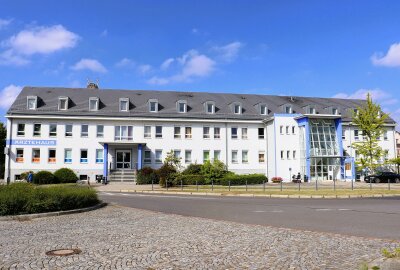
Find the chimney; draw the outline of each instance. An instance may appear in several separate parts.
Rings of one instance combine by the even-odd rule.
[[[96,83],[92,81],[91,82],[88,78],[87,84],[87,88],[90,89],[99,89],[98,83],[98,79]]]

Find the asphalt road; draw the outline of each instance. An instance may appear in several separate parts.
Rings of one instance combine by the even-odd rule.
[[[284,199],[204,196],[148,194],[100,192],[100,198],[106,202],[110,202],[129,207],[182,215],[237,222],[247,224],[254,224],[289,228],[314,231],[335,233],[358,236],[400,240],[400,197],[384,198],[340,199]]]

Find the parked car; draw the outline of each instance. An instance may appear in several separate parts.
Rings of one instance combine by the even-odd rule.
[[[378,173],[373,175],[365,176],[364,182],[370,183],[370,181],[373,183],[380,183],[385,182],[387,183],[388,181],[396,183],[400,183],[400,174],[397,174],[393,172],[380,172]]]

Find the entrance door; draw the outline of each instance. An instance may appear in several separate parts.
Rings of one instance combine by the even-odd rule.
[[[131,167],[131,152],[128,150],[117,150],[116,153],[116,169],[130,169]]]

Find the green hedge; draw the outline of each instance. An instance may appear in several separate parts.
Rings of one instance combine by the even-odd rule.
[[[140,185],[145,184],[151,184],[153,181],[153,184],[159,184],[159,177],[156,170],[150,167],[145,167],[138,171],[137,177],[136,184]]]
[[[240,185],[246,185],[246,179],[248,185],[259,184],[263,184],[264,182],[268,182],[268,180],[266,176],[262,174],[251,174],[247,175],[228,175],[221,179],[220,180],[220,184],[225,186],[229,185],[229,180],[231,186]]]
[[[78,176],[76,175],[74,171],[68,168],[61,168],[54,172],[55,179],[56,177],[57,182],[62,183],[76,183],[77,179],[78,181]]]
[[[47,171],[40,171],[34,174],[33,175],[33,183],[36,184],[54,184],[58,183],[58,181],[55,176],[51,172]]]
[[[26,183],[14,183],[10,185],[0,186],[0,216],[9,215],[25,214],[46,212],[61,211],[69,210],[87,207],[95,205],[99,202],[96,192],[91,188],[73,185],[69,186],[62,185],[45,187],[41,186],[36,186]]]
[[[175,186],[180,186],[182,180],[182,185],[196,185],[196,180],[198,185],[205,185],[205,179],[203,175],[195,175],[183,174],[179,174],[175,179]]]

